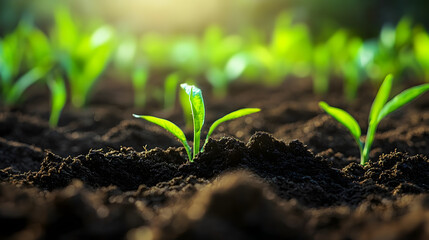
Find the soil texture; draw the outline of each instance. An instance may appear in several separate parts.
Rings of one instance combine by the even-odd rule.
[[[20,107],[0,109],[0,239],[288,239],[429,239],[429,93],[382,120],[378,128],[368,164],[364,166],[359,165],[359,151],[352,137],[345,128],[318,108],[318,101],[323,100],[352,114],[366,132],[368,115],[376,90],[369,86],[362,87],[355,101],[347,102],[341,93],[341,86],[334,87],[327,96],[313,95],[309,80],[288,80],[280,86],[270,88],[250,84],[236,83],[232,85],[227,98],[217,99],[211,95],[209,87],[202,86],[206,105],[207,125],[229,112],[245,107],[260,107],[261,112],[221,124],[200,154],[192,162],[188,161],[186,151],[174,137],[156,125],[132,117],[132,113],[152,115],[169,119],[181,126],[185,125],[179,104],[171,111],[162,110],[159,102],[150,99],[146,109],[133,108],[132,88],[124,82],[109,80],[96,88],[87,108],[78,111],[67,105],[57,128],[49,128],[49,105],[46,89],[30,89],[27,98]],[[188,139],[192,139],[192,129],[185,129]],[[392,90],[396,93],[406,87],[402,86]]]

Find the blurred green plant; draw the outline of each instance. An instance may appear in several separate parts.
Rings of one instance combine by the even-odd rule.
[[[110,59],[113,48],[113,31],[110,27],[106,25],[99,27],[94,31],[84,31],[77,26],[67,10],[63,9],[58,9],[55,13],[55,27],[52,32],[53,43],[57,50],[60,62],[65,70],[69,82],[71,99],[72,105],[78,108],[84,107],[87,103],[91,91],[94,86],[97,79],[101,75]]]
[[[140,48],[138,46],[138,40],[131,36],[126,36],[118,39],[118,43],[115,46],[115,52],[113,58],[112,58],[114,73],[118,75],[119,80],[124,80],[122,79],[129,80],[129,73],[135,70],[137,62],[143,62],[138,57]]]
[[[145,33],[139,42],[139,46],[141,47],[143,56],[148,62],[150,68],[158,71],[159,70],[167,69],[172,67],[171,58],[172,44],[174,39],[154,33]]]
[[[135,105],[142,108],[149,97],[163,103],[166,109],[171,109],[174,104],[178,80],[169,76],[165,80],[162,87],[156,84],[149,86],[147,79],[149,71],[153,76],[165,76],[165,72],[173,72],[186,79],[206,80],[211,86],[215,97],[222,98],[226,96],[231,83],[237,80],[261,83],[267,85],[278,85],[290,77],[297,78],[313,78],[314,93],[323,94],[329,92],[330,79],[342,79],[344,95],[349,101],[355,99],[359,86],[368,79],[378,85],[381,78],[390,72],[398,76],[412,76],[429,81],[429,36],[423,27],[414,27],[410,18],[404,17],[395,26],[387,24],[383,26],[377,38],[363,40],[346,29],[326,28],[322,37],[310,34],[307,26],[295,20],[295,15],[289,12],[282,12],[277,16],[273,30],[269,36],[261,30],[250,27],[243,30],[242,34],[230,34],[218,26],[210,26],[201,34],[164,35],[157,33],[146,33],[140,38],[127,34],[116,37],[110,26],[97,24],[94,28],[83,27],[72,19],[67,9],[61,8],[55,11],[55,25],[48,39],[44,33],[26,22],[18,25],[16,31],[5,36],[0,41],[0,55],[1,99],[7,104],[19,102],[25,90],[47,74],[53,66],[60,64],[70,91],[70,98],[72,105],[79,108],[85,106],[97,81],[113,56],[113,78],[117,78],[131,80],[134,87]],[[179,96],[184,107],[185,96]],[[189,118],[186,125],[192,124]]]
[[[25,22],[21,22],[15,31],[7,35],[2,39],[0,39],[0,77],[1,99],[5,105],[16,105],[22,100],[24,92],[31,86],[44,77],[50,70],[52,66],[52,60],[50,57],[50,47],[44,33]]]
[[[403,17],[395,27],[389,24],[385,24],[382,28],[378,39],[368,40],[364,42],[365,48],[363,52],[362,50],[361,62],[369,79],[378,83],[383,77],[389,73],[393,73],[397,76],[400,76],[407,72],[413,72],[417,73],[417,63],[416,56],[418,56],[417,49],[413,51],[412,26],[411,20],[407,17]]]
[[[427,81],[429,81],[429,34],[422,28],[417,28],[415,34],[413,38],[413,46],[415,54],[416,59],[420,67],[419,71],[422,72],[423,78]]]
[[[237,53],[241,51],[243,47],[243,39],[237,35],[225,35],[221,28],[218,26],[212,26],[207,28],[202,38],[201,48],[205,71],[205,77],[212,86],[214,95],[219,98],[222,98],[226,96],[229,83],[240,75],[240,73],[237,74],[233,71],[241,71],[236,67],[240,68],[242,66],[237,66]]]
[[[172,110],[174,108],[176,100],[176,96],[177,88],[179,81],[179,74],[177,73],[170,73],[166,78],[164,84],[164,109],[168,111]]]
[[[289,74],[299,77],[304,77],[309,75],[311,67],[312,51],[312,44],[309,31],[305,24],[297,23],[293,23],[293,18],[291,14],[283,11],[277,18],[270,42],[268,46],[268,53],[271,57],[265,56],[264,59],[269,70],[267,79],[268,79],[269,84],[278,84],[285,80],[285,77]]]
[[[148,70],[143,67],[137,67],[134,71],[132,79],[134,92],[134,106],[138,108],[144,108],[146,104],[146,100],[147,92],[146,90],[148,78]]]
[[[359,51],[363,43],[361,39],[356,37],[351,37],[349,33],[343,29],[339,29],[331,35],[328,40],[317,45],[314,49],[313,56],[314,68],[313,72],[314,90],[316,94],[325,94],[328,92],[330,83],[329,79],[333,76],[343,79],[344,94],[348,100],[353,100],[355,97],[359,86],[362,81],[363,70],[359,64]]]
[[[67,97],[67,92],[65,83],[62,77],[58,73],[53,76],[50,77],[47,81],[48,86],[51,93],[51,112],[49,120],[49,123],[51,127],[56,127],[58,124],[59,119],[62,111],[66,103]]]

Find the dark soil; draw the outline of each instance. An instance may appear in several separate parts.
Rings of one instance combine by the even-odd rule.
[[[209,88],[204,88],[208,124],[227,113],[242,107],[261,107],[263,112],[228,122],[220,126],[193,163],[188,163],[186,152],[179,142],[162,129],[150,123],[130,117],[132,113],[144,113],[166,118],[184,127],[180,106],[171,112],[162,111],[159,103],[151,100],[148,109],[132,109],[132,90],[124,83],[109,80],[97,88],[89,106],[83,110],[65,109],[57,128],[50,128],[47,121],[50,106],[44,89],[31,89],[27,99],[22,106],[12,109],[2,108],[0,117],[0,239],[247,239],[429,239],[429,93],[381,121],[367,166],[360,166],[358,148],[346,129],[319,109],[318,101],[323,99],[333,105],[345,109],[355,116],[365,132],[369,109],[376,90],[368,86],[363,87],[355,102],[345,102],[338,87],[326,96],[314,96],[307,81],[293,80],[274,88],[239,84],[233,85],[228,98],[221,100],[210,97]],[[192,140],[192,130],[187,129],[185,134]]]

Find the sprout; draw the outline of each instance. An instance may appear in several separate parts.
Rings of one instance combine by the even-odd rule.
[[[4,86],[4,90],[5,89],[3,98],[6,105],[13,105],[17,103],[21,98],[25,90],[35,83],[40,79],[45,76],[48,71],[50,70],[50,65],[49,67],[43,66],[39,66],[32,69],[25,74],[19,78],[13,83],[9,83],[9,84]]]
[[[393,77],[390,73],[385,79],[380,87],[380,88],[372,105],[368,121],[369,125],[365,142],[360,141],[361,134],[361,130],[356,120],[348,113],[341,109],[329,106],[326,102],[320,102],[319,104],[321,108],[333,117],[347,128],[353,136],[357,144],[358,144],[361,156],[361,164],[365,165],[369,158],[369,154],[374,138],[377,127],[380,121],[386,116],[429,90],[429,83],[413,87],[406,90],[397,95],[387,103],[389,97],[393,79]]]
[[[162,127],[171,133],[178,138],[185,148],[190,162],[193,162],[193,160],[199,152],[201,152],[213,132],[218,125],[226,121],[232,120],[249,114],[255,113],[261,110],[258,108],[246,108],[235,111],[215,121],[209,129],[206,139],[202,148],[200,148],[200,141],[201,131],[204,124],[205,116],[205,110],[204,103],[202,95],[202,91],[194,85],[190,85],[186,84],[181,84],[181,88],[185,90],[186,93],[189,97],[190,106],[192,113],[194,129],[193,156],[191,153],[191,149],[188,143],[185,135],[179,127],[173,123],[167,120],[151,116],[143,115],[139,115],[133,114],[133,116],[137,118],[141,118],[158,125]]]
[[[50,54],[50,48],[46,37],[40,30],[35,29],[23,22],[21,22],[17,29],[0,40],[0,97],[5,105],[16,105],[22,98],[25,91],[31,86],[42,79],[50,70],[52,66]]]
[[[62,110],[66,102],[67,93],[66,92],[66,87],[63,78],[59,75],[58,75],[53,78],[49,79],[48,80],[48,86],[51,92],[51,114],[49,119],[49,123],[51,127],[56,127],[58,124],[59,118]]]
[[[146,96],[145,91],[147,83],[148,77],[148,73],[146,69],[142,67],[137,67],[134,71],[132,79],[134,91],[134,106],[139,108],[143,108],[145,106],[146,102]]]
[[[176,99],[177,86],[179,82],[179,75],[176,73],[171,73],[173,74],[169,74],[165,80],[164,85],[164,109],[166,110],[170,110],[174,107]]]
[[[87,104],[90,93],[100,75],[102,74],[110,59],[113,41],[113,31],[107,26],[100,27],[93,32],[84,32],[75,24],[68,11],[64,9],[58,9],[55,13],[55,27],[53,30],[54,45],[58,48],[58,52],[61,63],[66,72],[69,82],[70,88],[71,102],[75,107],[79,108],[83,107]]]

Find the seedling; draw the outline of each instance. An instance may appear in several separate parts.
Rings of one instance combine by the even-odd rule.
[[[212,85],[213,89],[213,93],[215,97],[220,99],[224,98],[227,94],[227,92],[228,86],[230,81],[223,70],[216,67],[211,67],[206,73],[206,77],[209,83]]]
[[[217,126],[223,122],[231,120],[260,111],[260,108],[246,108],[238,110],[228,114],[214,122],[209,129],[204,143],[204,147],[200,148],[200,141],[201,131],[204,123],[205,115],[205,110],[204,103],[202,95],[202,91],[194,85],[189,85],[185,83],[180,85],[182,89],[184,89],[189,98],[192,113],[194,129],[193,156],[191,153],[191,149],[187,141],[186,137],[184,133],[178,126],[171,122],[167,120],[151,116],[133,114],[133,116],[137,118],[141,118],[158,125],[162,127],[171,133],[178,138],[185,148],[190,162],[193,162],[193,160],[198,153],[202,151],[209,138]]]
[[[132,79],[134,91],[134,106],[139,108],[143,108],[145,106],[146,102],[146,87],[148,78],[148,74],[147,70],[141,67],[137,67],[134,71]]]
[[[2,86],[4,92],[2,97],[5,104],[10,106],[18,103],[21,99],[25,90],[27,89],[38,81],[49,71],[50,67],[43,66],[39,66],[32,69],[19,78],[13,83],[9,82]]]
[[[230,58],[222,69],[214,66],[208,69],[206,76],[208,82],[212,85],[213,89],[214,96],[220,99],[224,98],[227,95],[228,87],[231,82],[236,80],[242,75],[248,64],[249,59],[246,55],[242,53],[238,53]]]
[[[20,23],[17,29],[0,40],[0,97],[5,105],[16,105],[23,97],[24,92],[46,75],[51,68],[51,61],[49,55],[50,50],[46,38],[41,31],[33,28],[25,23]],[[27,60],[27,65],[23,63]],[[38,49],[37,45],[41,46]]]
[[[388,102],[387,101],[389,97],[393,79],[393,77],[390,73],[383,82],[375,98],[371,108],[368,121],[369,125],[366,137],[366,141],[361,141],[361,129],[356,120],[349,114],[341,109],[329,106],[326,102],[320,102],[319,104],[321,108],[346,127],[350,132],[358,145],[361,156],[361,165],[365,165],[369,158],[369,154],[374,138],[377,127],[380,121],[386,116],[429,90],[429,83],[428,83],[413,87],[403,91]]]
[[[176,73],[171,73],[173,74],[169,74],[165,80],[164,85],[164,109],[166,110],[170,110],[174,107],[176,99],[177,86],[179,82],[179,75]]]
[[[429,48],[427,47],[429,43],[429,34],[422,29],[416,29],[419,30],[415,35],[413,39],[414,52],[417,61],[420,66],[426,80],[427,81],[429,81]]]
[[[308,28],[305,25],[293,23],[293,16],[289,13],[285,12],[280,14],[276,20],[270,43],[268,47],[270,57],[265,60],[271,59],[272,62],[266,62],[268,69],[268,74],[265,79],[269,80],[268,84],[275,85],[279,84],[289,75],[301,77],[308,75],[310,71],[311,51],[312,46]]]
[[[330,54],[329,49],[324,45],[322,44],[315,47],[313,53],[314,74],[313,79],[313,88],[315,93],[318,94],[326,94],[328,90],[329,86],[330,68]]]
[[[63,78],[59,75],[57,75],[53,78],[49,79],[47,83],[49,88],[51,92],[51,114],[49,119],[49,123],[51,127],[56,127],[58,124],[59,118],[62,110],[66,102],[67,93],[66,92],[66,87]]]
[[[71,100],[72,105],[78,108],[82,108],[87,104],[90,93],[99,77],[103,72],[109,61],[111,56],[113,40],[113,30],[107,26],[102,26],[98,28],[93,32],[84,32],[75,24],[68,11],[64,9],[58,9],[55,14],[55,20],[56,24],[53,33],[54,44],[58,50],[58,56],[69,80]]]
[[[173,68],[179,69],[188,76],[197,76],[201,71],[202,66],[201,61],[201,55],[199,49],[199,44],[197,36],[188,36],[186,37],[181,37],[175,40],[172,46],[170,54],[170,60]]]

